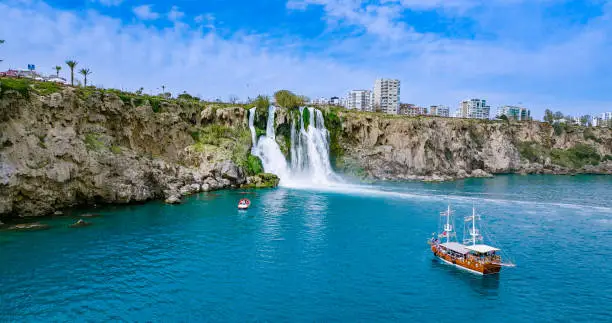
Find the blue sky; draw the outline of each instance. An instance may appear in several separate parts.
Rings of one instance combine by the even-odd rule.
[[[266,0],[257,1],[189,0],[162,1],[152,0],[46,0],[0,0],[0,38],[7,41],[0,49],[0,69],[22,68],[35,63],[39,71],[53,73],[52,67],[72,58],[94,73],[88,78],[96,85],[134,90],[144,86],[146,92],[156,93],[162,85],[174,93],[186,91],[206,99],[225,98],[234,94],[243,99],[285,88],[312,97],[340,95],[351,89],[371,88],[376,77],[400,78],[403,102],[423,105],[444,104],[455,108],[460,100],[475,97],[486,98],[494,108],[503,104],[521,104],[531,108],[538,118],[546,107],[572,114],[599,113],[612,110],[612,1],[528,0]]]

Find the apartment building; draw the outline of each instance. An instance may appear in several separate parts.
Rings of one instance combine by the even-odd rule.
[[[372,105],[374,110],[379,110],[382,112],[390,114],[399,114],[400,83],[400,81],[396,79],[377,79],[374,84],[373,99]]]
[[[490,111],[490,106],[487,105],[486,100],[482,99],[469,99],[461,102],[458,108],[455,113],[455,117],[464,118],[485,119],[489,119]]]
[[[349,91],[346,97],[345,106],[348,109],[363,111],[372,111],[372,91],[368,90],[353,90]]]
[[[450,108],[446,106],[440,105],[431,105],[429,109],[429,114],[435,116],[445,117],[449,117],[450,115]]]
[[[506,105],[498,108],[496,114],[496,118],[500,118],[504,114],[508,119],[513,120],[521,121],[530,120],[531,118],[530,114],[530,110],[522,107]]]

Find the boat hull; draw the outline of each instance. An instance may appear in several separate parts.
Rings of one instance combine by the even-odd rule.
[[[435,247],[437,246],[432,246],[432,251],[435,257],[447,264],[455,266],[459,268],[475,274],[481,275],[485,275],[498,274],[501,270],[501,264],[491,263],[486,263],[482,264],[478,262],[453,257],[450,255],[442,252]]]

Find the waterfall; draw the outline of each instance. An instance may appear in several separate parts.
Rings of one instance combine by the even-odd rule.
[[[253,145],[251,154],[260,158],[262,162],[265,171],[276,175],[280,178],[282,184],[290,175],[286,160],[275,140],[274,121],[275,108],[270,106],[268,113],[268,118],[267,122],[266,135],[256,139],[256,132],[254,124],[254,120],[256,116],[256,108],[250,109],[249,120],[249,127],[251,131],[251,136],[253,140]]]
[[[296,125],[296,120],[291,120],[290,140],[291,144],[290,154],[291,162],[289,166],[275,139],[275,127],[274,123],[276,108],[271,105],[268,110],[268,115],[266,127],[266,135],[256,139],[256,131],[254,125],[256,114],[256,108],[249,109],[249,125],[253,142],[252,154],[260,158],[266,172],[274,173],[281,178],[280,185],[294,187],[336,183],[341,179],[333,172],[329,158],[329,133],[325,127],[322,111],[312,108],[307,108],[310,116],[310,124],[305,128],[303,117],[305,108],[299,108],[300,114]]]

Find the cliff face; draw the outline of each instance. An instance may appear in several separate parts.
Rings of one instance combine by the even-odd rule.
[[[0,87],[0,218],[46,215],[58,209],[88,203],[126,203],[166,197],[170,203],[180,201],[180,196],[198,192],[239,186],[254,187],[273,187],[279,182],[276,177],[264,174],[250,176],[261,172],[261,162],[250,154],[251,142],[247,112],[244,108],[207,104],[191,99],[171,100],[110,90],[59,88],[48,93],[8,90]],[[563,174],[578,172],[612,174],[612,130],[606,128],[554,127],[538,122],[501,122],[444,118],[411,118],[327,108],[322,110],[329,134],[333,161],[339,171],[365,177],[396,180],[406,179],[443,180],[510,172]],[[305,125],[310,117],[296,109],[279,109],[275,116],[276,139],[282,151],[289,157],[292,121],[303,118]],[[264,134],[267,112],[263,108],[255,123],[256,130]]]
[[[250,137],[247,126],[246,111],[241,108],[203,108],[187,102],[163,102],[154,109],[146,102],[139,105],[123,100],[115,94],[99,91],[84,93],[80,90],[66,88],[59,92],[42,96],[33,94],[26,96],[14,91],[4,92],[0,101],[0,217],[46,215],[57,209],[85,203],[124,203],[179,196],[197,192],[237,186],[246,183],[245,170],[237,165],[247,157],[250,146]]]
[[[415,118],[346,111],[338,111],[338,115],[342,120],[342,126],[336,138],[341,149],[336,164],[340,170],[379,179],[409,179],[444,180],[474,176],[485,176],[489,173],[553,173],[562,174],[576,172],[612,174],[612,130],[605,128],[564,128],[559,134],[548,124],[537,122],[514,122],[425,117]]]

